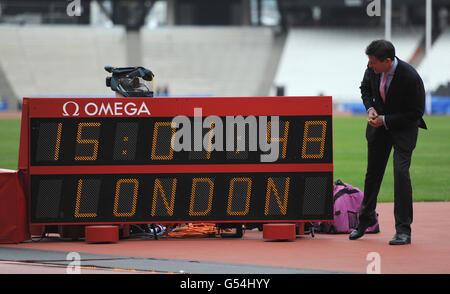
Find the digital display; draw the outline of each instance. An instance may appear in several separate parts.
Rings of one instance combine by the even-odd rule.
[[[333,220],[333,199],[332,97],[234,97],[223,98],[24,98],[19,165],[26,175],[25,181],[31,223],[52,224],[150,223],[211,221],[216,222],[266,222],[326,220]]]
[[[332,211],[332,200],[327,196],[333,188],[329,184],[332,180],[332,173],[269,173],[236,173],[174,174],[66,175],[37,175],[31,177],[31,190],[36,191],[31,204],[31,221],[50,223],[56,220],[66,223],[87,222],[173,222],[198,221],[235,221],[239,220],[254,221],[321,219]]]
[[[235,125],[232,151],[227,151],[227,139],[221,141],[221,151],[212,151],[211,146],[214,142],[214,125],[207,129],[203,129],[202,140],[209,141],[206,149],[199,151],[174,151],[172,144],[172,138],[178,129],[171,126],[171,118],[162,118],[116,119],[112,118],[31,119],[31,166],[48,165],[90,165],[94,164],[109,165],[121,165],[178,164],[259,163],[263,150],[250,151],[248,131],[244,132],[247,136],[239,136]],[[268,142],[278,142],[276,157],[271,163],[332,163],[331,132],[331,117],[305,117],[285,116],[279,118],[279,134],[276,138],[271,135],[271,120],[264,126]],[[244,147],[240,151],[239,144],[241,140]],[[256,129],[261,129],[257,122]]]

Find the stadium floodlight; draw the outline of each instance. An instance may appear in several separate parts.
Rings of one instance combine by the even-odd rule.
[[[110,73],[112,73],[112,76],[106,78],[106,86],[111,88],[114,91],[121,97],[153,97],[153,86],[154,74],[150,70],[143,67],[121,67],[105,66],[105,70]]]
[[[385,39],[389,41],[391,41],[392,30],[391,26],[392,28],[392,0],[386,0],[385,5],[386,5],[385,10]]]

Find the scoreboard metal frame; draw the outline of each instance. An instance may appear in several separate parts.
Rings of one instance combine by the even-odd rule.
[[[19,167],[26,195],[30,225],[70,225],[141,223],[184,223],[203,222],[226,223],[251,223],[333,221],[333,198],[332,97],[263,97],[137,98],[48,98],[23,98],[19,159]],[[268,142],[278,141],[278,158],[271,162],[261,162],[261,156],[266,152],[261,150],[230,150],[173,151],[173,140],[177,129],[172,123],[176,116],[186,116],[195,126],[195,120],[213,116],[224,120],[228,117],[254,118],[260,128],[259,117],[279,117],[279,134],[276,138],[271,135],[270,121],[264,134]],[[214,141],[217,125],[202,128],[202,135]],[[242,139],[233,128],[234,147]],[[245,126],[245,144],[248,148],[249,127]],[[223,131],[225,142],[228,134]]]

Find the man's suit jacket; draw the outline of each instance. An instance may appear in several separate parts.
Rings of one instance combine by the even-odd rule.
[[[398,64],[391,82],[386,94],[386,101],[383,103],[379,90],[381,74],[376,74],[373,69],[368,67],[365,72],[360,88],[363,102],[367,110],[373,106],[379,115],[384,115],[387,129],[383,126],[377,128],[367,125],[366,133],[366,137],[369,143],[375,142],[377,140],[384,140],[392,138],[394,146],[398,147],[405,151],[411,151],[415,148],[418,134],[418,127],[426,129],[426,124],[422,117],[424,113],[425,105],[425,93],[422,79],[413,67],[407,63],[397,58]]]

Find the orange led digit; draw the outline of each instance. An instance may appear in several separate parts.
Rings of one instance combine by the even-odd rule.
[[[85,161],[86,160],[95,160],[97,159],[98,147],[99,143],[97,139],[83,139],[82,136],[83,128],[88,127],[100,127],[102,123],[95,122],[92,122],[88,123],[79,123],[78,125],[77,138],[76,140],[78,144],[92,144],[93,146],[93,151],[91,156],[75,156],[75,160]]]
[[[169,145],[169,154],[165,155],[160,155],[156,154],[156,147],[158,140],[158,136],[159,128],[164,126],[168,126],[171,127],[173,123],[169,122],[156,122],[154,126],[153,138],[152,142],[152,146],[151,159],[154,160],[169,160],[173,159],[173,153],[174,151],[171,144],[174,137],[175,131],[176,133],[176,128],[171,128],[171,141]]]
[[[77,218],[84,217],[97,217],[97,213],[80,213],[80,207],[82,192],[83,180],[79,178],[77,188],[76,203],[74,216]]]
[[[211,123],[210,128],[209,135],[208,140],[209,138],[208,144],[208,148],[206,156],[206,159],[210,159],[211,157],[212,141],[212,139],[214,135],[214,131],[215,125],[214,123]]]
[[[114,204],[114,211],[113,209],[114,216],[119,217],[130,217],[134,215],[136,211],[136,206],[138,191],[139,183],[137,179],[121,179],[117,181],[116,186]],[[119,212],[118,210],[121,187],[122,183],[132,183],[134,186],[133,191],[133,195],[132,206],[131,211],[127,212]]]
[[[125,149],[122,150],[122,155],[127,155],[127,150]],[[124,142],[128,142],[128,137],[125,136],[123,139]]]
[[[57,136],[55,146],[54,160],[57,161],[59,159],[59,155],[61,139],[62,127],[62,123],[58,123],[57,130]]]
[[[267,141],[268,143],[275,142],[282,142],[283,145],[282,146],[281,158],[286,158],[287,147],[288,139],[289,125],[289,121],[284,122],[284,133],[283,137],[275,138],[271,137],[271,122],[270,120],[267,124]]]
[[[209,178],[194,178],[192,182],[192,187],[190,201],[189,215],[192,216],[205,216],[211,211],[212,205],[213,193],[214,189],[214,185],[213,181]],[[209,186],[209,190],[207,208],[203,211],[194,211],[194,206],[196,197],[196,190],[197,184],[202,182],[207,183]]]
[[[305,159],[319,159],[323,158],[324,154],[325,139],[327,122],[325,121],[306,121],[305,124],[304,135],[302,149],[302,158]],[[321,137],[309,137],[309,134],[308,136],[310,126],[314,126],[312,125],[318,125],[322,126],[322,128]],[[307,153],[307,145],[311,142],[320,142],[320,149],[319,153],[315,153],[311,154]]]
[[[279,208],[282,215],[286,215],[287,211],[288,197],[290,178],[291,177],[287,177],[285,181],[285,187],[283,197],[283,199],[281,199],[277,188],[272,177],[269,177],[267,183],[266,195],[265,210],[265,215],[269,215],[269,203],[272,190],[275,196],[276,202]],[[270,213],[273,214],[275,213]]]
[[[229,193],[228,198],[227,213],[230,215],[238,216],[239,215],[243,216],[248,214],[250,206],[250,202],[251,192],[252,181],[250,178],[246,177],[239,177],[237,178],[233,178],[230,182]],[[232,211],[232,204],[234,192],[234,187],[236,182],[246,182],[247,184],[247,188],[245,200],[245,208],[241,211]]]
[[[172,217],[174,210],[175,197],[176,191],[177,178],[172,179],[172,186],[170,200],[170,204],[167,199],[166,194],[162,186],[160,179],[156,178],[155,181],[153,194],[153,198],[151,215],[155,217],[157,198],[160,194],[162,199],[168,215]]]
[[[242,136],[236,136],[236,148],[235,152],[234,150],[235,154],[240,154],[240,151],[238,147],[239,145],[239,141],[242,140]]]

